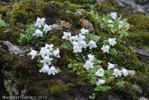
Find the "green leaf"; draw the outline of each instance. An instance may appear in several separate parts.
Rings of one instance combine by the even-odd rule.
[[[89,41],[92,40],[97,43],[98,41],[99,43],[100,37],[92,34],[87,34],[85,40],[86,44],[87,43],[91,42]]]
[[[61,47],[68,48],[72,48],[73,47],[71,43],[72,42],[67,41],[67,42],[62,43]]]

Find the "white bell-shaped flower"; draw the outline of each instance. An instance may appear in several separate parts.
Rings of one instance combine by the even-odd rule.
[[[108,27],[113,27],[113,24],[108,24]]]
[[[71,33],[69,32],[63,32],[62,40],[63,39],[68,39],[69,40],[71,36]]]
[[[49,51],[53,51],[53,49],[54,45],[52,44],[48,45],[50,44],[45,44],[45,49],[48,49]]]
[[[113,20],[107,20],[107,22],[111,24],[112,22],[113,24]]]
[[[89,40],[91,41],[86,45],[89,46],[89,49],[96,48],[97,48],[96,42],[93,41],[93,40]]]
[[[59,49],[57,47],[57,49],[53,51],[53,55],[59,58],[60,58],[59,52],[60,53]]]
[[[117,20],[117,12],[112,12],[111,14],[111,18],[115,20],[116,18]]]
[[[78,42],[74,41],[72,43],[73,46],[78,46],[79,45]]]
[[[90,54],[88,55],[89,61],[93,62],[91,61],[94,61],[95,57],[95,56]]]
[[[91,68],[95,68],[93,66],[94,63],[90,62],[92,61],[86,61],[86,65],[85,63],[84,68],[88,69],[87,70]]]
[[[100,77],[104,76],[104,72],[103,68],[101,68],[94,74]]]
[[[43,33],[40,29],[36,29],[35,33],[31,36],[35,36],[38,37],[43,37]]]
[[[114,73],[113,74],[115,77],[120,76],[122,75],[121,71],[118,69],[114,69]]]
[[[128,70],[127,70],[124,68],[121,70],[124,76],[126,77],[128,74]]]
[[[82,52],[82,48],[78,46],[77,42],[73,47],[73,52],[75,53],[77,53],[80,52],[78,53]]]
[[[45,32],[46,33],[51,30],[52,30],[51,25],[49,27],[46,23],[44,26],[43,32],[44,30]]]
[[[49,66],[50,65],[46,64],[39,70],[40,73],[44,72],[42,73],[47,73],[49,70]]]
[[[71,36],[69,40],[70,40],[70,41],[72,44],[75,40],[76,42],[76,36]]]
[[[116,43],[116,38],[109,38],[108,41],[110,45],[114,46]]]
[[[105,83],[105,80],[99,79],[96,81],[96,85],[99,86],[100,86],[100,85]]]
[[[50,74],[55,75],[57,72],[58,74],[58,72],[53,65],[52,65],[48,72],[48,75],[52,75]]]
[[[89,30],[84,28],[84,27],[80,30],[82,34],[88,34],[89,32]]]
[[[27,53],[32,56],[31,59],[34,59],[37,54],[38,54],[37,51],[36,51],[32,49],[31,49],[30,53]]]
[[[49,64],[47,65],[51,65],[51,60],[52,62],[53,58],[48,58],[50,57],[46,56],[45,55],[44,60],[39,61],[42,63],[44,63],[44,65]]]
[[[76,40],[78,40],[78,42],[83,41],[85,38],[86,37],[80,34],[78,35],[76,35]]]
[[[105,54],[105,52],[109,53],[109,50],[110,46],[108,45],[105,46],[104,44],[101,49],[101,51],[102,49]]]
[[[86,44],[87,45],[85,41],[83,40],[78,42],[79,47],[84,48],[86,48]]]
[[[40,29],[44,24],[45,22],[45,18],[40,18],[38,16],[35,24],[36,27],[37,25]]]
[[[115,66],[116,65],[109,62],[108,63],[108,68],[106,69],[113,69]]]
[[[42,57],[43,58],[46,56],[50,57],[48,56],[52,54],[49,50],[50,49],[47,49],[43,47],[42,47],[39,53]]]

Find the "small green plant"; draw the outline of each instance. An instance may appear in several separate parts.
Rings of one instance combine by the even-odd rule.
[[[46,40],[46,34],[47,33],[43,32],[43,37],[37,37],[32,35],[35,33],[35,32],[37,28],[34,24],[30,24],[32,25],[29,25],[29,27],[26,31],[26,34],[20,34],[19,40],[18,41],[20,45],[22,45],[26,43],[36,44],[40,41],[42,41]],[[40,28],[40,30],[43,30],[43,28]]]
[[[100,16],[96,13],[93,12],[95,11],[91,11],[90,14],[91,18],[91,22],[92,20],[98,28],[99,26],[99,30],[109,32],[107,33],[114,34],[118,34],[121,36],[119,37],[128,36],[130,35],[127,33],[127,30],[131,27],[129,23],[128,24],[127,19],[122,19],[121,15],[120,17],[118,17],[116,12],[114,12],[110,14],[106,15],[108,16],[104,15]]]
[[[0,28],[5,27],[6,27],[6,22],[5,21],[1,19],[1,16],[0,18]]]
[[[125,81],[120,81],[116,83],[117,86],[121,88],[123,88],[125,83]]]
[[[65,41],[67,42],[62,43],[61,47],[70,48],[72,48],[73,47],[71,43],[69,41]]]
[[[95,99],[96,95],[95,97],[95,93],[94,93],[88,97],[91,99]]]

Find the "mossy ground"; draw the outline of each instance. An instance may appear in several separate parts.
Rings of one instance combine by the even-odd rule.
[[[61,39],[64,31],[70,31],[76,34],[81,27],[79,21],[81,18],[85,18],[89,20],[88,12],[92,10],[92,8],[87,10],[83,12],[83,15],[78,15],[74,13],[81,7],[78,5],[67,2],[61,3],[63,2],[54,2],[50,3],[50,7],[44,6],[48,3],[39,2],[35,3],[36,2],[26,2],[22,1],[14,4],[9,8],[10,12],[5,14],[8,17],[2,17],[7,23],[11,23],[9,27],[8,26],[0,30],[0,40],[6,40],[10,41],[15,44],[18,44],[18,39],[21,33],[26,33],[21,29],[26,30],[27,25],[34,22],[36,20],[37,16],[42,17],[49,19],[53,18],[54,21],[48,20],[49,24],[53,24],[57,20],[64,20],[69,22],[73,25],[71,29],[55,30],[50,31],[47,35],[47,40],[46,40],[48,44],[53,44],[60,49],[60,53],[61,59],[58,59],[56,66],[59,66],[62,72],[54,76],[49,76],[45,74],[40,74],[39,69],[36,64],[37,58],[30,60],[30,56],[18,57],[14,56],[8,57],[8,53],[0,52],[0,63],[3,70],[7,71],[11,71],[12,76],[14,79],[15,87],[19,90],[26,88],[30,91],[35,91],[32,93],[29,92],[30,95],[46,95],[50,98],[55,98],[63,100],[64,96],[68,96],[69,100],[71,100],[68,94],[72,95],[75,94],[83,94],[87,97],[93,93],[93,88],[88,81],[88,77],[84,74],[80,76],[76,75],[75,73],[71,73],[67,66],[70,63],[74,63],[75,58],[73,57],[75,56],[72,52],[72,48],[68,48],[60,47],[63,42],[65,41]],[[111,37],[117,37],[117,42],[116,49],[119,55],[115,56],[110,56],[107,54],[103,54],[100,48],[92,51],[96,54],[97,59],[103,60],[102,66],[104,68],[108,67],[107,62],[115,63],[119,66],[131,70],[137,70],[137,75],[133,78],[130,77],[127,79],[129,84],[137,83],[139,85],[143,88],[143,94],[141,95],[147,96],[149,92],[147,88],[149,84],[145,83],[147,79],[146,75],[148,68],[146,64],[138,60],[138,56],[135,53],[131,48],[132,46],[136,48],[145,48],[149,49],[149,18],[143,14],[138,14],[132,13],[132,8],[124,7],[120,6],[114,2],[109,0],[108,2],[96,6],[94,10],[99,11],[101,15],[104,14],[108,14],[111,12],[117,11],[120,16],[121,13],[124,18],[128,18],[128,22],[134,26],[129,30],[130,37],[119,38],[119,36],[105,33],[100,31],[93,23],[95,30],[95,34],[100,36],[101,38],[100,42]],[[112,90],[110,90],[105,93],[99,92],[96,98],[104,99],[106,95]],[[68,9],[70,12],[65,13]],[[111,87],[114,89],[116,87]],[[132,97],[128,99],[133,99]],[[65,0],[63,1],[69,1]]]

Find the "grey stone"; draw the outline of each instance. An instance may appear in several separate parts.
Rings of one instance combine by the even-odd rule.
[[[134,76],[136,72],[135,70],[128,70],[128,74],[131,76]]]
[[[137,100],[148,100],[148,98],[142,97],[141,97]]]
[[[25,55],[26,53],[26,51],[24,50],[19,50],[18,49],[17,54],[22,55],[20,54]]]
[[[142,93],[142,88],[136,84],[131,85],[134,86],[132,87],[136,89],[135,90],[139,92],[141,95]]]
[[[15,45],[8,41],[0,41],[0,44],[6,46],[7,47],[9,52],[16,52],[21,49],[16,45]]]

